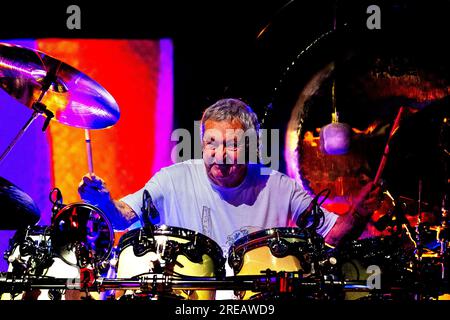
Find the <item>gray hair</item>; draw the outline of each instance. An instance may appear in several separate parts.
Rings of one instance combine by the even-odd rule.
[[[207,120],[220,121],[228,121],[239,120],[243,126],[243,130],[245,131],[253,129],[256,133],[258,137],[259,131],[260,126],[258,121],[257,116],[253,110],[247,104],[242,101],[238,99],[232,98],[222,99],[218,101],[206,109],[203,114],[200,127],[201,133],[201,137],[203,140],[205,123]]]

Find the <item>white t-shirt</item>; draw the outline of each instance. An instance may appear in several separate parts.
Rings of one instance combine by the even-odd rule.
[[[262,166],[250,164],[248,168],[246,177],[240,185],[234,188],[226,188],[218,186],[209,179],[202,158],[179,163],[162,169],[152,177],[142,189],[121,199],[131,207],[140,216],[144,189],[149,192],[154,204],[160,215],[153,223],[188,229],[202,233],[216,242],[222,249],[224,257],[227,257],[229,247],[239,238],[256,231],[278,227],[293,227],[298,217],[309,205],[312,199],[307,193],[297,182],[280,172],[269,170],[270,174],[261,174]],[[322,227],[317,230],[324,237],[334,225],[338,216],[323,209],[325,217]],[[217,290],[216,295],[217,300],[231,299],[235,298],[233,292],[228,290]],[[225,266],[227,276],[233,276],[233,271],[226,261]],[[141,224],[137,222],[133,227],[137,227]],[[269,172],[264,168],[264,173]]]
[[[282,173],[272,170],[270,175],[261,174],[261,166],[254,164],[249,165],[246,177],[240,185],[234,188],[226,188],[218,186],[209,179],[202,159],[195,159],[182,162],[162,169],[152,177],[142,189],[121,199],[131,207],[137,214],[141,214],[143,191],[148,190],[155,206],[159,212],[160,218],[152,223],[188,229],[202,233],[218,243],[226,257],[229,248],[237,239],[249,233],[269,228],[294,226],[298,216],[307,208],[312,199],[304,189],[295,181]],[[323,209],[325,216],[324,224],[319,228],[318,233],[325,236],[333,226],[338,216]]]

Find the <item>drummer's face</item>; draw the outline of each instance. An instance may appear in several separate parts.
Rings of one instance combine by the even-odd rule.
[[[242,158],[245,151],[243,140],[243,136],[244,130],[243,126],[239,120],[227,121],[221,121],[207,120],[204,125],[203,150],[203,158],[209,178],[215,183],[220,186],[227,187],[234,187],[240,184],[244,179],[246,172],[246,164],[239,161]]]

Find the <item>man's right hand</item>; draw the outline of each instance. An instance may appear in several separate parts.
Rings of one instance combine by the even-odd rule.
[[[81,198],[85,201],[93,205],[103,205],[112,201],[109,191],[103,179],[102,179],[94,174],[89,173],[83,176],[81,181],[78,187],[78,192]]]
[[[101,209],[107,216],[109,218],[115,229],[123,230],[129,227],[133,223],[138,220],[138,216],[129,205],[124,202],[113,200],[104,180],[94,174],[86,174],[82,179],[79,185],[78,190],[80,196],[84,201]]]

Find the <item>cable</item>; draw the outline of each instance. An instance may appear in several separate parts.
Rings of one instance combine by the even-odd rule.
[[[308,207],[301,213],[296,222],[297,226],[301,229],[314,229],[316,230],[322,227],[325,221],[325,216],[321,206],[325,201],[331,193],[330,189],[326,188],[319,192],[313,199],[310,203]],[[310,216],[312,216],[312,223],[309,227],[307,226],[309,221]],[[323,193],[326,193],[323,197],[319,204],[319,199]]]

